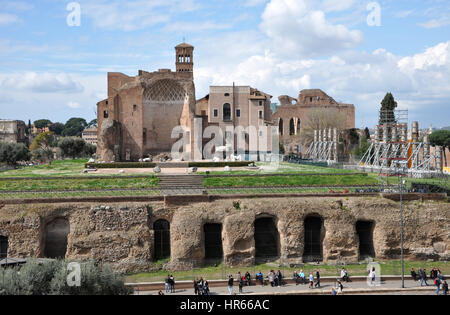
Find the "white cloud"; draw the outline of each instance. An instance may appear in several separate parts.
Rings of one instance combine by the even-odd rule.
[[[77,109],[82,107],[81,106],[80,104],[76,102],[71,101],[67,103],[67,106],[73,109]]]
[[[261,5],[266,3],[269,0],[246,0],[246,3],[243,5],[246,7],[253,7]]]
[[[333,54],[338,50],[350,48],[362,42],[363,38],[363,34],[358,30],[350,30],[342,24],[334,25],[327,20],[323,11],[315,9],[315,3],[311,0],[272,0],[266,7],[262,17],[261,29],[273,42],[273,49],[279,53],[285,55],[291,55],[307,57]]]
[[[56,92],[67,93],[79,93],[83,91],[83,86],[69,75],[65,73],[46,73],[26,72],[24,73],[18,73],[7,75],[0,75],[0,88],[3,89],[25,91],[36,93],[52,93]]]
[[[435,46],[428,48],[425,52],[417,54],[413,56],[402,58],[398,63],[399,68],[406,72],[418,70],[425,70],[433,66],[443,66],[449,63],[450,53],[450,41],[448,42],[441,43]]]
[[[0,13],[0,26],[2,26],[12,24],[20,21],[20,20],[16,15],[5,13]]]
[[[424,23],[419,23],[419,26],[421,26],[427,29],[430,29],[442,27],[449,25],[450,25],[450,16],[445,16],[438,19],[432,19]]]

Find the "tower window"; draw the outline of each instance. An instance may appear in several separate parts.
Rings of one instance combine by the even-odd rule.
[[[216,109],[214,109],[214,117],[218,117],[218,110]]]
[[[133,106],[133,111],[136,111],[137,110],[137,106],[135,103]]]
[[[263,119],[263,111],[259,111],[259,118],[262,119]]]
[[[108,110],[105,110],[104,113],[104,118],[108,118],[109,117]]]
[[[231,120],[231,105],[229,103],[225,103],[223,106],[223,119],[224,121],[228,121]]]
[[[312,102],[313,98],[311,96],[310,98],[310,102]]]
[[[259,101],[259,106],[263,106],[263,101]]]
[[[241,116],[241,112],[240,109],[237,109],[236,112],[236,117],[240,117]]]
[[[231,95],[229,93],[225,93],[224,95],[225,97],[229,97]]]

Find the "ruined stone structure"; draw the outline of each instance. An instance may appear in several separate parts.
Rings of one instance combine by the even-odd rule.
[[[172,146],[182,135],[177,138],[171,138],[173,127],[182,126],[190,130],[195,110],[195,88],[193,78],[193,46],[184,43],[175,47],[176,59],[176,72],[166,69],[161,69],[152,73],[140,70],[137,76],[131,77],[121,73],[108,73],[108,98],[98,103],[98,149],[97,153],[104,161],[136,161],[150,154],[156,154],[164,152],[170,152]],[[184,135],[189,139],[189,135]]]
[[[224,146],[228,141],[232,143],[231,154],[237,154],[239,149],[248,154],[247,157],[254,161],[258,159],[256,150],[261,156],[272,151],[270,130],[272,113],[270,106],[272,96],[249,86],[211,86],[209,94],[196,102],[196,115],[202,117],[202,129],[204,130],[209,126],[218,126],[222,133]],[[250,131],[249,127],[255,127]],[[260,136],[264,138],[260,142]]]
[[[26,126],[24,122],[19,120],[0,120],[0,142],[6,142],[23,143],[28,144],[28,138],[25,132]]]
[[[3,205],[0,210],[0,236],[2,251],[6,251],[9,257],[61,257],[77,260],[91,259],[110,264],[118,271],[135,272],[157,268],[153,262],[162,258],[170,259],[166,266],[175,269],[191,269],[213,259],[223,260],[226,266],[247,265],[252,264],[259,259],[280,258],[287,264],[298,264],[313,260],[318,260],[329,263],[344,262],[355,262],[369,256],[378,259],[398,258],[400,253],[400,219],[398,203],[381,197],[296,197],[286,198],[275,198],[226,199],[207,202],[176,203],[169,205],[162,202],[94,204],[86,203]],[[405,237],[405,254],[408,259],[433,259],[448,260],[450,256],[450,204],[443,201],[410,201],[404,203]],[[240,206],[238,210],[232,203],[237,201]]]
[[[334,115],[341,115],[344,117],[343,126],[327,126],[330,128],[348,129],[355,128],[355,105],[339,103],[320,89],[308,89],[301,91],[297,99],[284,95],[279,97],[280,105],[272,118],[275,124],[279,126],[280,141],[285,147],[286,152],[293,153],[304,153],[309,148],[300,142],[300,136],[304,131],[305,127],[304,125],[313,111],[322,111],[331,117]]]

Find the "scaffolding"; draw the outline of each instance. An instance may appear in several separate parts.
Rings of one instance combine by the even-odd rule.
[[[338,162],[338,154],[337,150],[338,140],[338,132],[337,128],[327,128],[322,130],[314,130],[314,140],[310,145],[305,155],[305,159],[313,160],[315,162],[326,162],[329,164],[334,164]]]
[[[413,122],[410,137],[408,137],[408,110],[396,110],[394,111],[380,111],[380,124],[375,127],[375,135],[368,149],[360,161],[359,168],[365,171],[378,173],[382,176],[406,176],[416,178],[430,178],[442,175],[442,155],[440,147],[436,147],[432,154],[429,138],[430,131],[424,133],[421,141],[419,137],[419,122]]]

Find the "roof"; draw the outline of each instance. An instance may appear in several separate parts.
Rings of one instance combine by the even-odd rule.
[[[193,48],[195,47],[191,45],[183,42],[183,43],[180,44],[175,47],[176,48]]]

